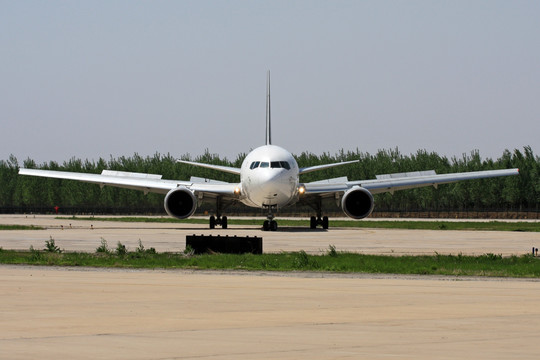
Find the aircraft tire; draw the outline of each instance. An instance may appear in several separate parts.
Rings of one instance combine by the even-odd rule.
[[[210,229],[214,229],[216,224],[216,220],[214,216],[210,216],[209,223],[209,225]]]
[[[228,220],[226,216],[223,216],[222,219],[221,226],[222,224],[222,229],[227,229],[228,227]]]
[[[316,229],[317,223],[316,218],[315,216],[311,216],[310,221],[310,229]]]
[[[322,220],[322,225],[323,229],[328,229],[329,227],[329,218],[326,216],[324,216]]]

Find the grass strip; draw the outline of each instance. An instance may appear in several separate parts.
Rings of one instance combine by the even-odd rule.
[[[30,226],[26,225],[4,225],[0,224],[0,230],[44,230],[44,228],[42,227],[31,225]]]
[[[416,256],[393,256],[367,255],[335,251],[331,245],[329,251],[323,255],[309,255],[303,251],[297,252],[256,255],[248,254],[239,255],[223,254],[201,255],[187,255],[180,253],[163,253],[129,252],[120,255],[112,253],[82,253],[74,252],[62,253],[34,250],[26,251],[0,250],[0,264],[16,264],[66,266],[111,267],[118,268],[203,269],[221,269],[259,271],[304,271],[350,273],[407,274],[498,277],[540,278],[540,259],[529,255],[505,257],[493,254],[478,256],[448,255]]]
[[[384,220],[362,221],[340,220],[331,220],[330,227],[365,228],[401,229],[418,230],[459,230],[482,231],[510,231],[533,232],[540,232],[540,222],[514,222],[492,221],[487,222],[449,221],[397,221]],[[105,217],[57,217],[57,219],[99,221],[136,222],[169,223],[202,224],[208,224],[208,219],[190,219],[180,220],[172,218],[162,217],[113,217],[109,218]],[[303,220],[279,219],[279,226],[294,226],[309,227],[309,220]],[[261,225],[263,220],[257,219],[237,219],[228,219],[229,225]]]

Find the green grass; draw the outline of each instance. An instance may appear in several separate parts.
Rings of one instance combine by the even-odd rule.
[[[30,226],[24,225],[1,225],[0,223],[0,230],[44,230],[44,228],[42,227],[31,225]]]
[[[25,251],[0,250],[0,263],[5,264],[106,267],[123,268],[204,269],[222,269],[256,271],[304,271],[350,273],[404,274],[504,277],[540,278],[540,259],[529,255],[505,257],[500,255],[488,254],[480,256],[447,255],[417,256],[390,256],[368,255],[340,252],[331,246],[325,255],[309,255],[303,251],[299,252],[256,255],[249,254],[239,255],[224,254],[202,255],[189,255],[174,253],[157,253],[149,251],[128,252],[121,255],[112,253],[59,253],[35,250]]]
[[[330,227],[367,228],[401,229],[422,230],[468,230],[491,231],[509,231],[540,232],[540,222],[514,222],[492,221],[487,222],[449,221],[400,221],[378,220],[368,221],[336,220],[330,220]],[[165,217],[113,217],[109,218],[103,217],[96,218],[92,217],[58,217],[57,219],[104,221],[133,222],[177,223],[194,224],[208,224],[208,219],[189,219],[181,220]],[[302,227],[309,227],[309,220],[304,220],[278,219],[279,226]],[[236,218],[227,220],[230,225],[262,225],[262,219],[243,219]]]

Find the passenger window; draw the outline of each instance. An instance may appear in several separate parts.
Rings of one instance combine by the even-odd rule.
[[[261,168],[267,168],[269,167],[269,163],[267,162],[261,162],[260,165]]]
[[[281,166],[282,167],[288,170],[290,170],[290,166],[288,162],[282,161],[280,162]]]
[[[271,168],[281,168],[280,162],[278,161],[274,161],[276,162],[271,162]]]

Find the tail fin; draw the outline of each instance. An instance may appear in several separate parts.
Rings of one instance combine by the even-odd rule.
[[[270,99],[270,72],[268,69],[267,76],[267,90],[266,111],[266,145],[271,145],[271,120]]]

